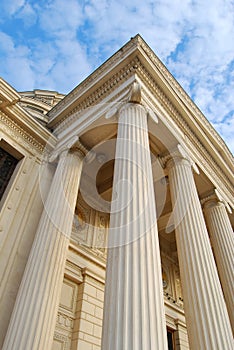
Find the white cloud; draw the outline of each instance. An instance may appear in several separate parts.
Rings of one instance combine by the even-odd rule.
[[[5,11],[5,13],[11,16],[13,15],[22,8],[25,4],[26,0],[12,0],[10,1],[6,0],[2,0],[2,4],[3,8]]]
[[[214,128],[220,133],[221,137],[223,137],[226,143],[230,149],[234,154],[234,136],[233,138],[234,130],[234,112],[231,116],[224,121],[226,122],[214,123],[213,124]]]
[[[25,3],[19,10],[16,14],[15,18],[20,19],[23,21],[26,28],[31,26],[35,24],[37,20],[37,14],[35,10],[33,8],[29,3]]]
[[[56,0],[35,2],[31,0],[15,0],[9,1],[3,0],[5,12],[12,15],[12,22],[15,18],[22,20],[25,26],[19,29],[15,28],[8,36],[3,37],[0,50],[5,63],[1,71],[5,74],[5,78],[14,83],[15,87],[19,90],[27,84],[27,89],[36,88],[56,89],[62,92],[68,92],[96,67],[117,50],[136,33],[140,33],[160,58],[165,62],[169,69],[195,101],[211,122],[230,138],[228,133],[233,127],[230,116],[234,110],[233,86],[234,76],[234,46],[233,42],[234,32],[234,4],[232,0],[216,0],[212,2],[200,0],[147,0],[143,1],[117,0],[87,0],[83,2],[76,0]],[[19,67],[25,77],[23,81],[18,75]],[[0,21],[4,24],[4,17]]]
[[[0,37],[1,47],[0,52],[2,52],[2,56],[1,61],[3,76],[8,82],[15,86],[20,86],[22,90],[27,89],[33,85],[35,79],[34,74],[31,68],[31,62],[29,57],[30,55],[30,51],[27,47],[22,45],[16,46],[15,45],[11,37],[4,33],[0,32]]]
[[[54,0],[46,3],[45,5],[38,2],[35,8],[37,10],[39,17],[39,21],[42,29],[47,32],[48,35],[52,35],[59,36],[61,31],[68,31],[75,32],[81,23],[82,25],[83,19],[82,12],[82,8],[78,1],[74,0]]]

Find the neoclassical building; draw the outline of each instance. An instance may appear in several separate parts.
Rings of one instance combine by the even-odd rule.
[[[4,80],[0,79],[0,166],[1,170],[0,263],[0,347],[4,350],[122,350],[233,350],[233,256],[234,198],[233,157],[224,142],[186,93],[141,37],[138,34],[66,96],[53,91],[36,90],[32,92],[18,92]]]

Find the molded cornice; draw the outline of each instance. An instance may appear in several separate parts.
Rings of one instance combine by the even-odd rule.
[[[10,135],[14,139],[16,140],[31,153],[43,154],[45,147],[49,149],[53,149],[56,143],[56,137],[48,130],[44,127],[38,122],[18,104],[20,96],[13,88],[2,79],[0,77],[0,112],[1,128],[5,133]]]

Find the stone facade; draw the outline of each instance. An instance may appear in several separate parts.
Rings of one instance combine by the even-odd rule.
[[[70,93],[65,96],[53,91],[38,90],[20,93],[0,78],[0,112],[1,182],[2,190],[0,222],[0,348],[7,350],[34,350],[38,349],[75,350],[171,349],[175,350],[196,349],[233,349],[233,231],[234,223],[233,158],[223,141],[192,101],[140,36],[136,36]]]

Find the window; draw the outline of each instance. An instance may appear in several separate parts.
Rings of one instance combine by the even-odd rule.
[[[175,349],[174,344],[174,336],[173,332],[174,334],[173,330],[167,328],[167,334],[168,346],[168,350],[173,350]]]
[[[5,190],[13,173],[18,162],[18,159],[13,156],[4,149],[1,146],[0,148],[0,200],[1,200]]]

